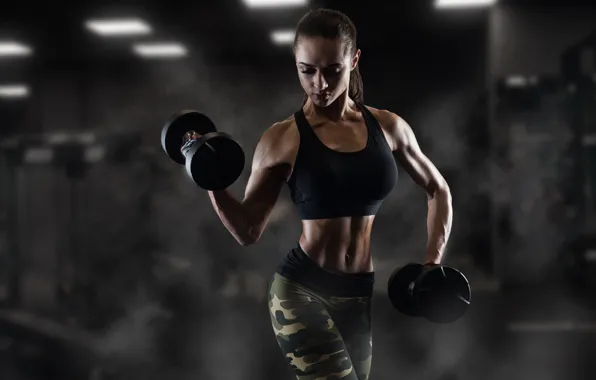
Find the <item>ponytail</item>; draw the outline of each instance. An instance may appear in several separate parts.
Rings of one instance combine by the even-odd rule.
[[[349,97],[357,103],[364,103],[363,92],[363,83],[361,75],[359,71],[359,66],[357,65],[350,73],[349,93]]]

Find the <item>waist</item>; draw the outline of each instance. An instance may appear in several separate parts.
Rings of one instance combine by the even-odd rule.
[[[375,276],[374,272],[346,273],[331,271],[320,266],[308,256],[298,244],[296,248],[292,249],[281,262],[277,269],[279,274],[316,292],[330,296],[343,297],[372,297],[374,289],[374,280]]]

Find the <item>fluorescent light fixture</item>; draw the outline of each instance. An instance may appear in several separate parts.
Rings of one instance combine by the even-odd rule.
[[[23,98],[28,96],[30,91],[28,87],[24,85],[0,85],[0,98]]]
[[[133,51],[138,55],[144,58],[177,58],[186,56],[188,52],[186,48],[182,45],[178,43],[141,43],[133,45]]]
[[[275,8],[306,6],[309,0],[244,0],[245,5],[250,8]]]
[[[151,27],[146,23],[138,19],[104,19],[100,20],[90,20],[85,23],[87,29],[101,36],[124,36],[143,35],[150,34],[152,31]]]
[[[15,56],[25,56],[29,55],[33,52],[29,47],[19,43],[10,41],[0,41],[0,57]]]
[[[435,0],[435,7],[440,9],[451,8],[467,8],[488,7],[496,4],[497,0]]]
[[[295,36],[295,31],[293,30],[278,30],[270,33],[270,37],[273,43],[279,45],[288,45],[293,43]]]

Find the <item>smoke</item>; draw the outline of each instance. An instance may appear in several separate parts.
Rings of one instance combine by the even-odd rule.
[[[542,89],[540,94],[534,96],[533,105],[520,106],[520,98],[512,94],[504,94],[498,118],[498,127],[507,137],[507,169],[501,173],[505,182],[501,188],[503,201],[510,206],[511,240],[505,243],[508,253],[505,259],[506,265],[513,278],[531,281],[545,278],[556,264],[560,246],[570,237],[569,205],[565,205],[566,191],[564,184],[569,180],[570,163],[573,162],[569,152],[573,134],[565,120],[563,112],[564,96],[562,92],[550,93]],[[531,92],[536,90],[528,89],[524,96],[529,97]]]
[[[284,252],[288,250],[298,236],[296,226],[286,216],[292,212],[287,201],[282,198],[274,211],[268,230],[257,247],[241,247],[220,222],[204,190],[199,189],[187,179],[183,169],[164,156],[158,160],[162,173],[162,183],[152,202],[156,237],[162,247],[155,273],[162,288],[169,288],[167,299],[158,303],[173,316],[164,324],[170,350],[176,351],[176,360],[170,354],[160,351],[163,372],[178,378],[241,379],[258,378],[263,364],[263,328],[267,328],[268,318],[266,311],[265,296],[268,274]],[[287,113],[293,112],[301,98],[284,90],[288,87],[278,83],[259,83],[259,77],[250,68],[238,66],[220,67],[194,62],[192,64],[154,67],[150,77],[155,79],[146,85],[155,87],[158,107],[151,110],[153,122],[150,129],[157,138],[163,122],[172,113],[182,109],[196,109],[206,113],[216,124],[219,129],[231,134],[245,149],[247,163],[244,176],[230,189],[238,198],[242,198],[254,148],[263,131]],[[114,330],[124,339],[134,341],[134,335],[126,338],[127,328],[121,328]],[[152,324],[146,324],[147,335],[153,337],[165,334],[151,329]],[[271,98],[280,106],[274,113],[270,111]],[[144,351],[149,355],[157,355],[153,349]],[[112,116],[118,115],[111,106]],[[138,121],[138,115],[130,117]]]
[[[160,321],[172,317],[159,303],[154,300],[147,299],[147,296],[139,295],[139,297],[128,301],[124,316],[110,324],[108,328],[104,331],[97,343],[97,347],[102,355],[108,357],[116,357],[118,361],[124,362],[125,360],[129,365],[136,364],[150,364],[158,359],[157,340],[157,327]]]

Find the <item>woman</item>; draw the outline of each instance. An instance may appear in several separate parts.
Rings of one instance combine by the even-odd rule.
[[[397,161],[428,194],[428,239],[425,262],[430,265],[440,263],[451,230],[452,212],[450,191],[443,177],[421,151],[409,125],[394,113],[365,106],[358,64],[361,52],[356,47],[356,29],[348,17],[337,11],[321,9],[306,13],[297,26],[294,51],[300,82],[305,92],[303,107],[286,120],[276,123],[265,132],[257,146],[244,199],[240,202],[227,191],[210,192],[210,199],[223,224],[241,245],[257,243],[264,230],[282,187],[286,183],[301,216],[303,232],[296,247],[282,261],[270,284],[269,304],[272,323],[279,346],[298,379],[368,379],[371,365],[372,340],[370,311],[374,280],[374,272],[370,249],[370,238],[374,217],[382,202],[397,183]]]

